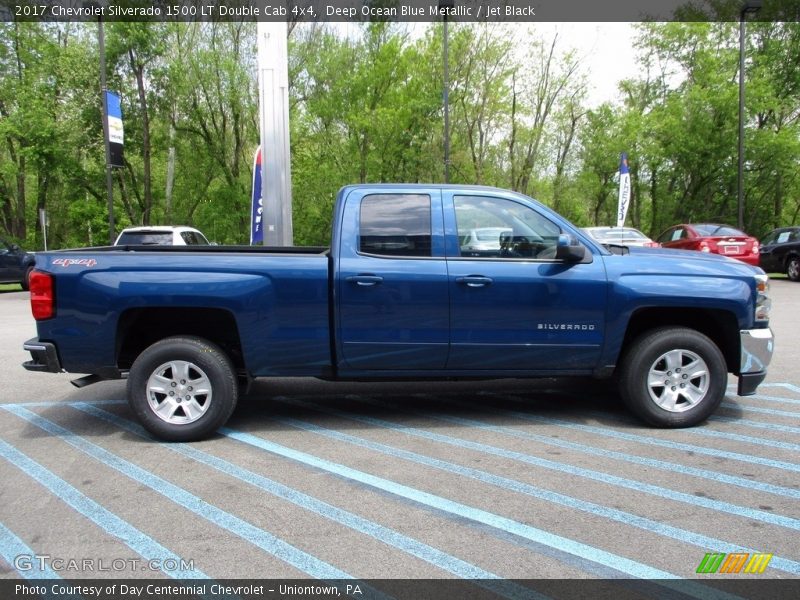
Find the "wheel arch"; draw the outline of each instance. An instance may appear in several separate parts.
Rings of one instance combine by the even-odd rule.
[[[192,336],[205,339],[217,345],[227,354],[237,371],[247,371],[238,327],[234,316],[229,310],[217,308],[175,307],[130,308],[122,313],[117,324],[116,347],[117,366],[122,370],[128,370],[141,352],[159,340],[175,336]]]
[[[740,346],[738,322],[734,313],[724,310],[675,307],[670,308],[644,307],[635,311],[629,321],[623,341],[618,364],[622,362],[623,355],[635,340],[648,331],[661,327],[673,326],[689,328],[704,334],[716,344],[724,356],[728,372],[738,374],[740,367]]]

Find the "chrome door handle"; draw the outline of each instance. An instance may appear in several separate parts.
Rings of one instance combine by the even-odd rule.
[[[461,284],[465,284],[469,287],[484,287],[490,285],[493,281],[490,277],[472,275],[472,276],[456,277],[456,282]]]
[[[358,285],[363,287],[367,287],[374,286],[383,282],[383,278],[379,276],[371,275],[356,275],[354,276],[350,276],[346,278],[346,282],[354,283]]]

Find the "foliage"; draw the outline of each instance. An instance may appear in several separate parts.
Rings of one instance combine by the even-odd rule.
[[[556,36],[546,39],[532,26],[449,23],[450,134],[450,177],[454,183],[497,185],[533,195],[581,225],[614,223],[619,152],[629,154],[633,188],[630,223],[653,235],[678,221],[737,222],[738,22],[640,23],[637,49],[641,75],[620,85],[620,100],[595,107],[587,106],[585,66]],[[255,23],[115,23],[106,25],[108,88],[120,92],[125,126],[125,167],[114,171],[114,205],[117,227],[151,223],[195,225],[218,243],[247,243],[252,157],[259,141]],[[422,30],[391,23],[370,23],[347,30],[317,23],[289,26],[290,124],[295,242],[299,244],[328,244],[334,195],[342,185],[357,182],[443,182],[443,24],[434,22]],[[48,244],[50,248],[105,244],[109,239],[103,136],[101,131],[97,23],[0,23],[0,231],[31,248],[44,247],[37,209],[49,211]],[[745,228],[757,236],[776,226],[797,223],[800,209],[800,25],[793,22],[749,22],[746,53]]]

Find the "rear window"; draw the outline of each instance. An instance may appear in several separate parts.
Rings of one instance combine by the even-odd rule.
[[[171,232],[123,232],[118,240],[117,245],[172,245],[173,239]]]
[[[182,238],[187,245],[208,245],[208,241],[203,235],[193,231],[185,231],[180,234]]]
[[[748,236],[743,232],[730,226],[713,224],[702,224],[698,225],[694,225],[695,230],[702,236],[724,237],[725,236]]]
[[[637,230],[633,229],[610,229],[606,230],[590,230],[591,235],[596,239],[601,240],[619,239],[623,238],[630,239],[646,239],[646,236]]]
[[[393,256],[431,257],[431,201],[429,196],[414,194],[379,194],[365,196],[361,201],[359,250],[364,253]]]

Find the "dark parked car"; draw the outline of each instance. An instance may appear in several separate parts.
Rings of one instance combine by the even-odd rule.
[[[791,281],[800,281],[800,227],[786,227],[773,230],[761,240],[760,263],[761,268],[768,272],[785,272]]]
[[[17,244],[12,243],[0,238],[0,283],[20,283],[23,289],[27,291],[29,284],[29,276],[35,265],[35,258],[33,253],[23,251]]]
[[[665,248],[699,251],[718,254],[737,259],[754,266],[759,266],[759,244],[758,240],[731,226],[725,225],[704,223],[706,224],[684,224],[673,226],[661,234],[656,240]]]

